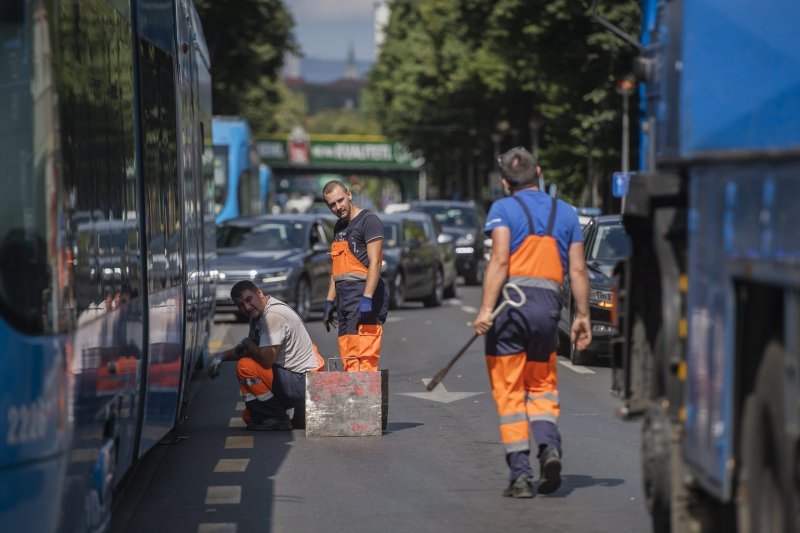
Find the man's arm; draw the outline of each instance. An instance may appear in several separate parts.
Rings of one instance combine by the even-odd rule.
[[[503,226],[498,226],[492,230],[491,236],[492,240],[491,256],[484,275],[483,294],[480,309],[473,323],[473,329],[477,335],[485,334],[490,328],[492,324],[490,317],[503,286],[507,280],[510,254],[510,228]]]
[[[571,287],[575,308],[575,314],[571,328],[571,342],[575,342],[578,350],[583,350],[588,346],[592,339],[591,326],[589,318],[589,283],[588,272],[584,257],[584,246],[582,242],[576,242],[569,246],[569,271]]]
[[[336,296],[335,282],[333,278],[333,274],[332,276],[331,274],[329,282],[329,287],[327,293],[326,299],[330,301],[334,301]]]
[[[383,238],[377,238],[367,243],[367,251],[370,264],[365,285],[363,296],[370,298],[372,298],[377,286],[380,276],[382,257],[382,250]]]
[[[259,347],[251,338],[247,337],[240,342],[237,346],[223,352],[222,351],[223,361],[237,361],[243,357],[250,357],[254,359],[266,368],[271,367],[275,360],[278,352],[279,346],[271,346]]]

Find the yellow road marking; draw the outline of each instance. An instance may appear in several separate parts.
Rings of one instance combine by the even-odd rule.
[[[237,533],[237,523],[201,523],[198,527],[198,533]]]
[[[225,447],[227,449],[252,449],[254,445],[254,436],[230,436],[226,438]]]
[[[246,426],[245,422],[244,421],[241,417],[232,417],[230,419],[228,427],[233,428],[245,428]]]
[[[241,500],[241,486],[208,486],[207,491],[206,499],[205,501],[206,505],[235,504],[239,504]]]

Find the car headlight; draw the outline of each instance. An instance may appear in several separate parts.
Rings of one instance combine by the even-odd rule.
[[[474,241],[474,236],[471,234],[467,234],[467,235],[460,237],[455,241],[455,245],[459,247],[463,247],[472,245]]]
[[[262,283],[275,283],[284,281],[288,280],[289,276],[289,270],[282,270],[284,271],[268,272],[262,274]]]
[[[614,307],[613,302],[613,294],[611,291],[607,291],[595,289],[590,289],[589,299],[591,303],[595,304],[602,308],[611,309]]]

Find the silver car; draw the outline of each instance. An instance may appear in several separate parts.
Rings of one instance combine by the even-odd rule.
[[[331,271],[330,246],[333,236],[334,221],[318,214],[284,214],[243,217],[230,220],[217,227],[217,279],[216,298],[218,311],[238,311],[230,298],[230,289],[238,280],[251,280],[268,295],[274,296],[292,306],[303,320],[307,319],[312,309],[322,306],[326,298]]]

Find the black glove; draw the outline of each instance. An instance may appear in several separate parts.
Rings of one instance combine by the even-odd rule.
[[[331,326],[336,327],[339,325],[336,319],[336,309],[335,302],[331,300],[326,300],[324,306],[322,315],[322,319],[326,328],[326,331],[330,332]]]
[[[211,361],[209,365],[208,372],[209,377],[214,379],[220,375],[220,368],[219,368],[223,361],[223,355],[220,353],[215,356]]]

